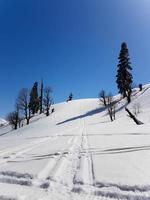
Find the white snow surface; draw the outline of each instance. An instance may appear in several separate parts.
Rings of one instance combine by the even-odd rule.
[[[0,125],[4,125],[8,123],[5,119],[1,118],[0,119]]]
[[[113,97],[118,100],[116,111],[116,120],[111,123],[108,115],[107,110],[98,99],[84,99],[71,101],[53,105],[56,111],[47,118],[44,114],[35,116],[31,121],[30,125],[25,126],[15,131],[10,131],[9,125],[0,128],[0,200],[67,200],[98,200],[102,199],[149,200],[150,198],[150,84],[144,86],[143,90],[134,89],[132,96],[132,101],[128,106],[125,100],[119,100],[119,95]],[[143,122],[143,125],[136,125],[127,115],[124,109],[126,105],[133,113],[135,105],[141,104],[137,118]]]

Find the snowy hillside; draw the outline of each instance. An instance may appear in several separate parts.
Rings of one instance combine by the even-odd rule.
[[[1,118],[0,119],[0,126],[7,124],[7,121]]]
[[[116,108],[116,120],[111,123],[106,109],[100,103],[98,99],[85,99],[62,103],[54,105],[55,111],[48,118],[43,115],[37,116],[32,120],[31,124],[14,131],[4,133],[4,129],[0,128],[0,199],[21,200],[78,200],[123,199],[127,200],[131,199],[142,200],[146,200],[150,199],[150,85],[146,85],[140,93],[138,89],[134,91],[132,98],[132,103],[128,106],[124,100],[119,101]],[[138,105],[139,111],[137,117],[145,124],[138,126],[127,115],[124,109],[126,105],[133,113],[136,105]],[[119,95],[114,98],[119,98]]]

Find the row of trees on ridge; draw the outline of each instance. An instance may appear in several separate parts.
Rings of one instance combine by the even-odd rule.
[[[7,115],[7,119],[14,129],[16,129],[21,126],[22,121],[26,121],[27,126],[30,122],[31,117],[35,115],[35,114],[39,112],[40,114],[45,112],[46,116],[49,116],[50,112],[50,108],[53,102],[52,95],[52,90],[50,86],[48,86],[44,87],[43,83],[43,79],[41,82],[40,89],[40,95],[38,95],[38,82],[35,82],[33,85],[32,89],[30,90],[27,88],[23,88],[19,91],[15,104],[15,111],[11,112]]]

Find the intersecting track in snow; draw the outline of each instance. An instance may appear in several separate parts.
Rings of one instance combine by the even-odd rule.
[[[126,159],[132,161],[131,152],[137,159],[142,158],[141,150],[147,151],[146,156],[149,156],[148,151],[150,147],[148,141],[149,135],[130,135],[120,136],[119,132],[112,133],[110,128],[116,125],[108,124],[109,128],[108,134],[99,129],[108,126],[102,121],[107,121],[105,118],[100,121],[100,117],[104,116],[108,117],[104,109],[97,109],[97,100],[81,100],[58,105],[58,111],[48,118],[37,120],[26,128],[24,128],[24,132],[20,130],[18,137],[14,136],[1,136],[7,147],[0,141],[2,145],[0,149],[0,200],[47,200],[51,199],[58,200],[99,200],[103,199],[107,200],[111,199],[138,200],[150,200],[150,184],[129,184],[116,181],[106,181],[98,178],[97,173],[101,178],[104,172],[107,179],[108,167],[104,162],[111,165],[111,163],[119,168],[115,161]],[[138,91],[136,100],[150,90],[146,90],[142,95]],[[97,117],[93,117],[99,112],[103,113]],[[102,168],[101,166],[106,166],[106,171]],[[6,141],[12,141],[11,145]],[[134,161],[131,166],[134,165],[137,167]],[[97,166],[101,167],[100,172]],[[144,141],[142,144],[140,137]],[[136,172],[140,172],[141,168],[140,169]],[[120,106],[123,105],[121,101]],[[118,118],[123,115],[121,114]],[[97,123],[99,127],[97,128]]]

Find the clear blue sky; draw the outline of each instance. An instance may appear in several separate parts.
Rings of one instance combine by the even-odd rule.
[[[0,3],[0,88],[0,116],[4,117],[8,112],[13,110],[15,99],[19,90],[23,87],[31,87],[34,81],[40,81],[42,76],[46,85],[51,85],[54,91],[54,98],[55,102],[64,101],[71,90],[76,98],[81,98],[96,97],[100,89],[103,88],[114,93],[117,92],[115,81],[117,59],[120,49],[121,42],[125,41],[128,45],[131,60],[133,69],[134,83],[148,83],[150,79],[150,1],[148,0],[12,0],[1,0]]]

